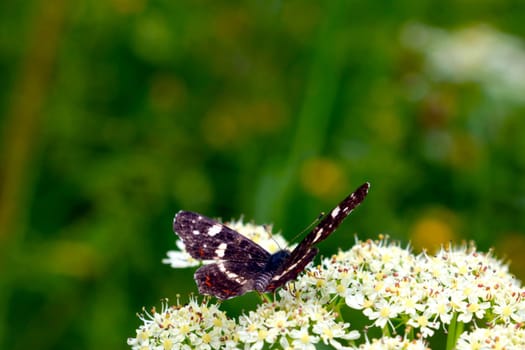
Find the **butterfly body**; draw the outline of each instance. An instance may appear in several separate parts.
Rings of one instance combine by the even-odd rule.
[[[213,263],[202,266],[195,273],[194,277],[201,294],[212,295],[220,299],[228,299],[253,290],[260,292],[271,292],[288,282],[295,279],[314,258],[319,250],[314,245],[325,239],[334,231],[353,209],[363,201],[368,192],[369,184],[365,183],[347,197],[316,225],[298,245],[293,251],[281,250],[275,253],[271,254],[254,242],[232,229],[212,219],[194,212],[180,211],[175,217],[173,226],[175,232],[183,241],[187,251],[193,258],[201,260],[212,260]]]

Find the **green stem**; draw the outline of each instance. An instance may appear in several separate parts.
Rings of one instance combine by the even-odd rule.
[[[454,315],[451,320],[450,324],[448,328],[448,333],[447,337],[446,350],[450,350],[454,349],[457,337],[456,337],[457,317],[457,313],[454,313]]]
[[[388,324],[388,323],[384,326],[386,327],[383,327],[382,331],[383,337],[390,337],[391,335],[390,328]]]

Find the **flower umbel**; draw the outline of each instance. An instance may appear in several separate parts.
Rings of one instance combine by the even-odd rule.
[[[337,314],[329,310],[317,299],[306,299],[297,293],[293,294],[285,290],[280,290],[278,299],[273,302],[261,304],[256,310],[243,315],[239,319],[238,333],[240,342],[252,348],[259,349],[264,345],[269,346],[276,343],[297,349],[315,349],[315,344],[322,343],[337,348],[342,348],[342,343],[359,338],[359,332],[349,330],[350,324],[338,321]]]
[[[473,245],[443,248],[435,256],[424,252],[417,255],[384,238],[377,241],[357,241],[351,249],[321,260],[319,265],[309,267],[293,282],[277,291],[272,302],[269,297],[254,310],[245,312],[236,318],[228,318],[218,304],[210,303],[208,298],[201,304],[192,298],[188,304],[169,307],[164,303],[161,312],[146,313],[140,317],[144,324],[138,328],[136,337],[128,339],[128,344],[134,349],[261,349],[265,348],[312,349],[321,344],[334,348],[373,349],[427,349],[429,338],[446,337],[447,349],[496,348],[522,348],[525,343],[525,289],[508,271],[508,266],[487,253],[478,252]],[[287,245],[279,235],[280,244],[275,243],[270,227],[234,222],[230,227],[255,240],[271,252]],[[179,257],[167,259],[173,267],[189,266],[195,263],[184,257],[184,247],[180,246]],[[366,325],[364,338],[346,320],[359,320]]]
[[[178,303],[173,306],[168,306],[167,301],[164,302],[160,313],[154,310],[150,313],[146,312],[140,317],[144,324],[138,328],[136,338],[128,338],[128,345],[137,350],[150,349],[178,349],[185,348],[190,349],[197,348],[201,349],[236,348],[233,337],[235,326],[235,322],[227,317],[225,313],[219,309],[216,304],[209,304],[205,301],[199,304],[193,297],[187,305],[182,306]]]
[[[384,240],[377,242],[373,241],[359,242],[348,252],[342,252],[329,259],[325,259],[312,276],[323,277],[325,285],[338,285],[336,291],[325,288],[315,290],[313,294],[322,299],[344,298],[345,305],[353,309],[360,310],[371,322],[370,326],[381,328],[384,335],[398,332],[401,328],[415,333],[413,339],[432,337],[440,328],[446,330],[449,337],[457,337],[464,325],[471,324],[476,327],[487,325],[516,325],[521,329],[525,314],[524,290],[512,275],[508,273],[508,267],[488,254],[477,252],[473,246],[442,249],[434,256],[423,253],[415,256],[408,250]],[[303,284],[313,284],[306,278],[302,278],[296,283],[296,287],[307,289]]]

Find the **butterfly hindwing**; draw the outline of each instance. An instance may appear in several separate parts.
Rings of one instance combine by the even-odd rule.
[[[185,245],[186,250],[193,258],[201,260],[215,260],[219,259],[230,260],[248,260],[267,261],[271,254],[254,242],[228,227],[212,219],[196,213],[185,211],[180,211],[175,217],[173,226],[174,230],[182,240]]]
[[[255,289],[255,281],[262,273],[266,264],[265,263],[252,260],[244,261],[221,261],[200,267],[195,273],[194,277],[196,281],[201,294],[213,295],[221,299],[226,299],[240,295]]]
[[[220,299],[226,299],[240,295],[252,289],[252,282],[243,278],[239,279],[230,279],[227,272],[222,270],[221,266],[217,263],[212,263],[214,264],[205,265],[199,268],[194,274],[194,278],[198,286],[199,294],[212,295]]]

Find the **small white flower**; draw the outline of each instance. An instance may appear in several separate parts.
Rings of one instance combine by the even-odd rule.
[[[434,333],[435,329],[439,328],[439,323],[431,320],[433,315],[428,311],[420,315],[415,316],[408,320],[407,324],[417,329],[421,332],[422,337],[425,338],[432,336]]]
[[[383,328],[387,323],[391,324],[391,320],[399,315],[401,308],[397,306],[392,304],[385,300],[380,300],[372,306],[374,307],[363,309],[363,314],[371,320],[375,320],[374,325],[378,327]]]
[[[498,321],[500,320],[507,324],[512,322],[519,323],[524,323],[524,314],[519,310],[523,311],[524,306],[521,296],[517,298],[508,295],[504,295],[506,296],[497,299],[493,308],[493,311],[496,316],[495,320]]]
[[[319,336],[313,336],[309,331],[307,327],[304,327],[300,329],[294,329],[290,332],[290,336],[293,340],[292,341],[292,345],[294,349],[303,350],[316,350],[315,344],[319,341]]]
[[[172,268],[183,268],[188,267],[197,266],[201,264],[201,262],[191,257],[189,253],[186,252],[184,243],[180,240],[176,240],[176,244],[179,251],[168,251],[167,253],[168,257],[162,260],[162,263],[171,265]]]
[[[271,332],[273,336],[269,337],[270,333],[268,328],[264,324],[264,319],[258,315],[254,312],[250,312],[248,316],[244,316],[240,319],[240,323],[241,327],[238,327],[237,332],[240,341],[246,344],[250,344],[250,349],[262,349],[266,341],[273,343],[275,340],[275,332]]]
[[[433,297],[427,299],[426,307],[429,312],[434,315],[435,319],[439,319],[443,324],[449,324],[453,316],[451,304],[449,298],[451,297],[445,293],[435,293]]]

